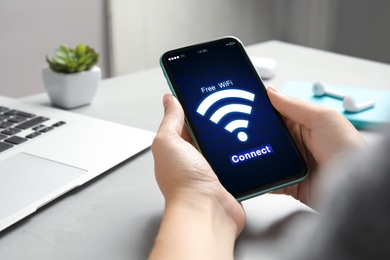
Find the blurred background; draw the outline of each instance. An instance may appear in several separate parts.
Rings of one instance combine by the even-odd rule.
[[[362,58],[384,63],[390,63],[390,36],[388,26],[390,22],[390,1],[385,0],[368,1],[364,0],[175,0],[4,0],[0,0],[0,95],[18,97],[44,92],[41,71],[46,65],[45,57],[63,44],[73,47],[80,43],[88,44],[101,54],[99,65],[102,69],[103,78],[111,77],[157,67],[160,55],[167,50],[223,36],[230,35],[240,38],[245,45],[249,45],[270,40],[277,40]]]

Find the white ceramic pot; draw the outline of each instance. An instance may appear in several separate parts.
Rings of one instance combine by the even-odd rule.
[[[50,98],[52,103],[56,106],[67,109],[70,109],[86,105],[90,103],[96,94],[101,78],[101,70],[98,66],[94,66],[91,70],[71,74],[59,73],[54,71],[49,68],[44,68],[42,72],[43,79],[45,88]]]

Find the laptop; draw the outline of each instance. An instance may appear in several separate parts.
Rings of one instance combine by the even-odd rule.
[[[0,231],[8,227],[36,211],[43,206],[69,191],[85,183],[140,152],[149,148],[156,133],[81,115],[71,112],[50,107],[24,103],[18,100],[0,96]]]

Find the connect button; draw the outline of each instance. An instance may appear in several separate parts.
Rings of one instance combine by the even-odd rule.
[[[230,160],[231,161],[233,165],[241,163],[247,161],[251,160],[268,155],[273,153],[273,150],[270,144],[267,144],[262,146],[258,147],[242,152],[232,155],[229,156]]]

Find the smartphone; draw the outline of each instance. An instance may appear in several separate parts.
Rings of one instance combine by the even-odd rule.
[[[187,126],[196,146],[209,163],[224,187],[239,201],[247,199],[304,180],[308,173],[308,167],[278,112],[273,108],[267,95],[265,86],[260,76],[252,64],[241,41],[234,37],[226,37],[166,52],[160,59],[160,64],[173,94],[177,98],[184,110]]]

